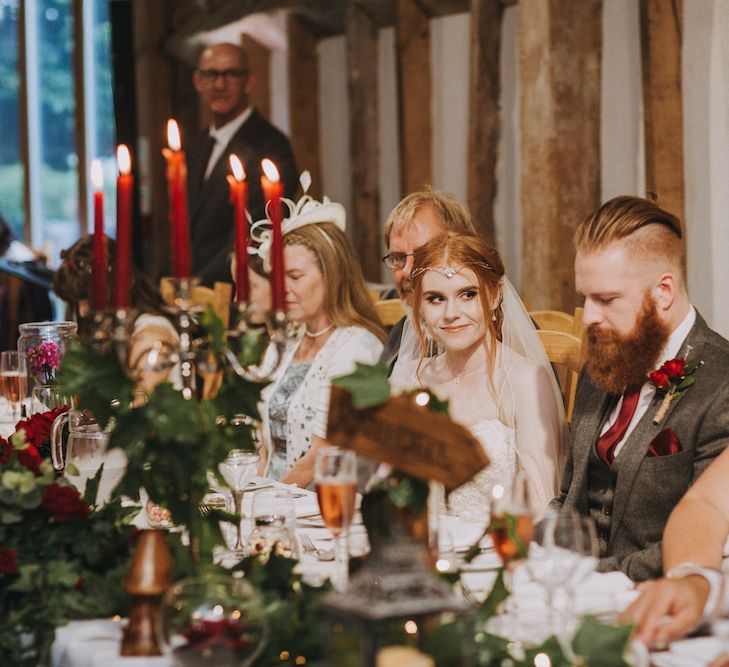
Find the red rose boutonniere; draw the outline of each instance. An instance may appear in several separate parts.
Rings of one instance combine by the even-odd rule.
[[[697,359],[688,361],[684,358],[675,358],[664,363],[659,370],[652,372],[649,376],[650,382],[656,386],[657,392],[663,395],[663,400],[653,419],[653,424],[660,424],[664,419],[673,400],[680,398],[695,381],[691,374],[704,362]]]

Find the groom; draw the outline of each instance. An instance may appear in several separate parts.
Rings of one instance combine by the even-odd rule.
[[[588,335],[588,358],[577,389],[571,446],[560,494],[551,506],[572,508],[592,516],[597,526],[600,551],[599,571],[622,570],[635,581],[658,577],[662,571],[662,533],[669,515],[684,493],[729,442],[729,342],[711,330],[689,301],[686,286],[684,263],[685,247],[679,220],[647,199],[623,196],[608,201],[580,225],[575,234],[577,290],[585,296],[584,321]],[[650,374],[672,359],[672,367],[680,370],[682,360],[701,362],[684,385],[685,393],[666,402],[665,391],[647,379]],[[663,375],[652,375],[659,385],[671,384]]]

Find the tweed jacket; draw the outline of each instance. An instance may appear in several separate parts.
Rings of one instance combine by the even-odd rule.
[[[636,581],[660,576],[662,572],[662,534],[670,513],[689,487],[729,442],[729,342],[710,329],[697,311],[696,321],[683,344],[679,356],[703,361],[693,375],[695,382],[682,397],[673,401],[663,422],[655,425],[653,419],[663,399],[658,391],[647,411],[628,438],[619,455],[620,461],[614,491],[607,556],[599,561],[600,571],[621,570]],[[595,387],[583,369],[577,389],[571,442],[560,495],[551,502],[554,507],[570,507],[588,515],[588,462],[590,450],[595,447],[604,421],[619,399]],[[648,456],[648,447],[659,434],[670,427],[681,444],[681,451],[672,455]]]
[[[231,282],[230,259],[234,237],[233,207],[230,201],[230,190],[225,176],[230,173],[229,154],[234,152],[241,160],[245,168],[248,187],[247,206],[254,222],[265,217],[264,208],[265,204],[260,184],[261,170],[260,162],[265,157],[272,159],[278,168],[285,189],[284,194],[291,199],[298,188],[299,176],[290,144],[285,135],[263,118],[257,110],[253,109],[251,114],[231,140],[214,167],[208,179],[203,181],[208,156],[207,149],[209,135],[207,129],[193,139],[188,150],[188,188],[193,275],[199,276],[202,284],[212,286],[215,281]]]

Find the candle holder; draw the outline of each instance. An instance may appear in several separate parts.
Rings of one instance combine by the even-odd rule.
[[[132,374],[129,365],[129,358],[134,327],[139,311],[133,308],[117,308],[92,311],[80,320],[79,327],[79,336],[83,345],[99,353],[104,354],[109,352],[113,349],[116,353],[122,367],[128,375]]]
[[[259,382],[270,378],[279,366],[286,347],[292,337],[292,327],[284,310],[274,311],[262,309],[254,305],[242,302],[234,305],[230,329],[227,333],[227,347],[224,356],[236,374],[250,381]]]
[[[173,311],[177,322],[177,329],[179,337],[179,346],[177,356],[179,361],[182,381],[182,395],[187,401],[195,397],[196,383],[195,362],[197,354],[196,350],[197,346],[194,336],[196,325],[193,315],[194,306],[193,299],[193,289],[199,285],[199,279],[195,277],[175,278],[172,282],[174,289]]]

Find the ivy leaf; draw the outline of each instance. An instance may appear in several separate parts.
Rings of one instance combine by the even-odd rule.
[[[240,351],[238,355],[238,359],[241,365],[245,367],[253,365],[257,365],[261,362],[263,355],[267,348],[269,338],[265,330],[256,331],[254,330],[249,330],[240,335]]]
[[[226,371],[225,381],[222,385],[217,395],[213,401],[218,414],[224,416],[229,419],[238,414],[243,414],[257,420],[261,419],[258,409],[261,392],[268,382],[252,382],[243,378],[232,372]]]
[[[678,386],[678,391],[683,391],[695,383],[695,378],[691,376],[686,376],[681,382]]]
[[[87,480],[85,486],[84,491],[82,495],[87,502],[92,506],[95,506],[100,482],[104,467],[104,464],[102,463],[95,475]]]
[[[551,667],[569,667],[573,664],[565,654],[563,647],[555,636],[549,636],[541,645],[526,650],[522,661],[516,663],[517,666],[526,667],[532,667],[536,664],[535,659],[538,654],[546,654],[550,660]],[[587,663],[592,667],[593,663]]]
[[[490,593],[480,606],[478,610],[479,621],[484,621],[492,617],[496,612],[501,604],[509,597],[510,593],[505,584],[504,579],[504,569],[502,566],[499,570]]]
[[[684,367],[684,375],[689,375],[693,373],[703,362],[698,359],[694,359],[688,361]]]
[[[389,368],[386,364],[372,365],[357,363],[354,373],[333,379],[333,384],[340,386],[349,391],[352,396],[354,408],[361,409],[381,405],[389,399],[391,392],[388,378]]]
[[[429,490],[429,486],[427,482],[413,477],[405,476],[395,484],[389,487],[388,492],[388,496],[393,505],[400,508],[408,508],[416,516],[421,516],[426,509]]]
[[[74,395],[78,397],[78,408],[90,410],[103,429],[115,412],[111,400],[118,399],[122,404],[129,403],[132,397],[133,383],[125,374],[116,354],[100,354],[84,348],[77,342],[73,342],[64,356],[58,374],[58,378],[61,388],[61,393],[65,395]]]
[[[225,345],[225,327],[222,319],[218,316],[209,304],[200,317],[200,324],[210,340],[213,347],[216,351],[222,350]]]
[[[575,654],[591,667],[627,667],[628,663],[623,658],[633,627],[632,625],[621,625],[617,626],[602,624],[593,616],[586,616],[574,637],[572,643],[572,647]]]

